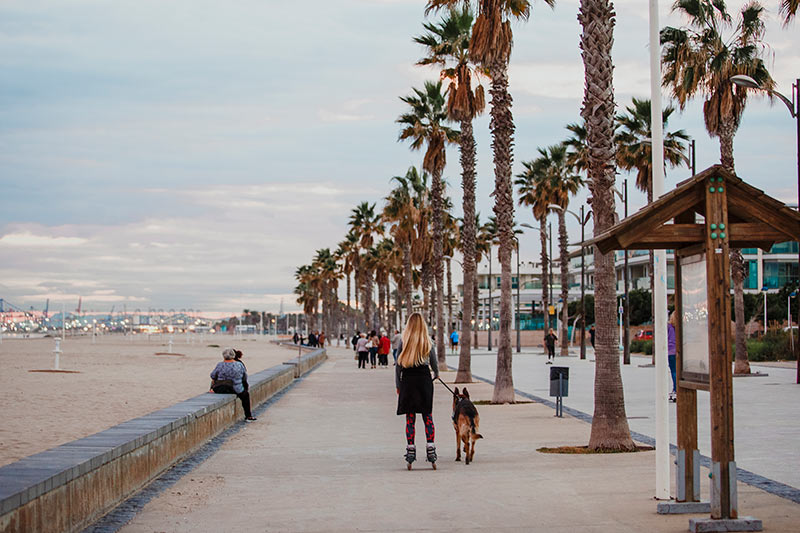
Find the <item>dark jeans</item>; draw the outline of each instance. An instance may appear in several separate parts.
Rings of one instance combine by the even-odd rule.
[[[374,347],[369,349],[369,354],[371,367],[376,365],[377,349],[378,348],[374,348]]]
[[[366,364],[367,360],[368,352],[358,352],[358,368],[366,368]]]
[[[395,365],[397,363],[397,359],[399,350],[397,349],[393,349],[392,353]]]
[[[548,343],[547,347],[548,353],[548,359],[551,357],[555,358],[555,345],[549,345]]]
[[[388,354],[380,354],[378,355],[379,359],[379,364],[383,366],[388,366]]]
[[[250,400],[249,391],[246,390],[241,393],[237,394],[237,396],[240,400],[245,414],[245,417],[248,418],[252,417]]]

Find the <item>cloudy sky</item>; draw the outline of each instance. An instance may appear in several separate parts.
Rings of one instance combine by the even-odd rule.
[[[0,7],[0,297],[22,307],[84,303],[85,309],[182,308],[231,313],[246,308],[277,311],[281,301],[292,310],[295,267],[310,261],[316,248],[333,247],[343,238],[350,209],[361,201],[379,201],[390,190],[390,178],[421,162],[421,155],[396,142],[398,129],[393,120],[404,110],[399,98],[437,73],[413,65],[423,51],[410,39],[422,31],[424,0],[353,0],[289,2],[270,0],[4,0]],[[583,88],[576,0],[561,0],[554,11],[537,2],[530,22],[516,24],[510,79],[516,126],[514,173],[542,147],[565,139],[564,125],[578,120]],[[795,125],[784,106],[757,99],[749,104],[735,144],[737,171],[747,181],[786,202],[796,203]],[[628,105],[632,96],[648,98],[647,3],[642,0],[616,1],[615,84],[618,106]],[[784,30],[777,21],[777,0],[768,2],[768,65],[782,93],[791,95],[791,82],[800,75],[800,38],[796,24]],[[682,128],[697,139],[699,169],[719,161],[717,142],[707,137],[697,102],[672,119],[669,129]],[[487,116],[477,120],[479,209],[485,218],[491,211],[492,166]],[[458,154],[453,148],[445,174],[455,205],[460,205]],[[532,235],[522,243],[522,259],[538,257],[538,237]],[[667,188],[688,176],[686,168],[668,171]],[[682,25],[662,1],[661,24]],[[640,192],[631,192],[632,210],[644,203]],[[529,211],[517,214],[520,222],[533,222]],[[585,200],[584,192],[572,201],[576,209]],[[732,10],[743,3],[728,2]]]

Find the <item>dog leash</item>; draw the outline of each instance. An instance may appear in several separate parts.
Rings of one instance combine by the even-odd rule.
[[[439,377],[437,375],[436,379],[438,379],[443,386],[455,397],[459,397],[458,396],[453,390],[449,388],[445,382]]]

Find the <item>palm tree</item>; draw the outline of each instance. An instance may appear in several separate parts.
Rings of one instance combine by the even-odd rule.
[[[384,230],[380,220],[380,215],[375,212],[376,205],[363,202],[351,211],[350,222],[351,230],[357,235],[360,250],[367,252],[372,248],[375,235],[382,235]],[[356,261],[356,277],[358,281],[357,285],[363,288],[363,308],[365,324],[365,330],[374,327],[374,313],[372,309],[372,272],[367,264],[363,264],[366,255],[360,253]]]
[[[432,174],[431,192],[433,223],[433,265],[436,284],[436,334],[438,359],[443,368],[446,366],[443,331],[444,327],[443,298],[443,250],[442,246],[443,224],[443,186],[441,178],[446,162],[446,144],[457,142],[458,132],[444,125],[449,119],[447,115],[444,96],[441,91],[441,82],[425,82],[424,89],[413,89],[414,94],[400,99],[411,107],[410,111],[400,116],[396,122],[402,125],[398,140],[411,140],[411,150],[418,150],[427,145],[422,168]]]
[[[631,106],[626,106],[626,113],[618,114],[616,118],[618,129],[616,136],[618,167],[628,171],[637,171],[635,184],[638,189],[646,193],[647,203],[652,203],[653,199],[651,105],[650,99],[641,100],[634,97]],[[686,154],[687,146],[680,141],[688,141],[689,137],[683,129],[667,133],[667,126],[669,118],[676,109],[668,104],[662,111],[663,138],[664,162],[674,168],[681,164],[690,164]],[[654,295],[654,251],[649,250],[650,293]],[[651,316],[655,316],[652,309]]]
[[[452,292],[452,276],[451,269],[452,257],[459,244],[460,238],[459,233],[460,229],[458,224],[456,218],[452,216],[452,210],[453,206],[452,201],[448,196],[444,200],[445,211],[444,212],[443,253],[446,258],[447,296],[447,314],[448,318],[447,323],[446,332],[449,336],[452,327],[454,329],[452,302],[453,297]]]
[[[562,311],[560,338],[561,338],[561,356],[567,356],[569,343],[568,334],[568,304],[569,282],[569,262],[568,239],[566,227],[566,211],[569,204],[569,200],[583,185],[583,181],[580,175],[571,172],[566,145],[560,144],[548,148],[549,171],[550,179],[551,205],[558,205],[562,209],[553,209],[557,212],[559,228],[560,276]]]
[[[383,220],[392,225],[390,231],[396,244],[402,251],[403,274],[402,279],[402,290],[408,317],[412,312],[412,259],[411,250],[416,237],[415,226],[417,215],[417,208],[414,203],[414,185],[420,178],[416,168],[410,167],[405,176],[396,176],[391,179],[397,182],[397,186],[393,189],[385,199],[386,203],[382,214]]]
[[[473,29],[469,49],[471,60],[485,68],[491,81],[491,120],[490,125],[493,141],[493,156],[495,168],[494,212],[497,217],[501,271],[500,330],[497,360],[496,380],[492,399],[492,403],[514,403],[514,396],[511,358],[511,256],[514,248],[513,231],[514,206],[511,179],[511,170],[513,162],[513,142],[514,124],[511,109],[512,100],[508,90],[508,67],[513,41],[512,20],[528,20],[532,7],[531,2],[524,0],[477,0],[477,16]],[[426,11],[457,5],[464,0],[429,0]],[[548,5],[553,6],[556,0],[544,0]]]
[[[547,239],[546,220],[552,198],[551,183],[549,172],[549,155],[546,149],[538,148],[539,156],[536,160],[522,163],[525,171],[517,175],[515,182],[518,188],[519,205],[531,207],[534,219],[539,223],[540,239],[540,260],[542,267],[542,299],[544,318],[544,328],[546,332],[549,327],[549,294],[548,290],[551,283],[548,266],[550,260],[547,249]]]
[[[472,84],[473,72],[469,51],[473,20],[472,12],[468,3],[459,10],[451,8],[447,16],[438,24],[425,23],[426,34],[414,40],[426,46],[428,55],[418,64],[439,64],[443,66],[442,75],[450,81],[448,88],[448,114],[451,119],[460,123],[460,160],[462,168],[462,197],[463,221],[460,234],[461,240],[463,287],[472,287],[476,273],[475,242],[477,229],[475,225],[476,149],[472,122],[485,108],[484,88],[479,84],[473,92]],[[473,292],[465,289],[462,308],[462,325],[457,382],[472,382],[469,365],[462,362],[471,356],[470,328],[472,322]],[[462,373],[461,368],[466,368],[468,372]],[[450,266],[448,261],[448,277]]]
[[[336,255],[342,263],[341,269],[346,278],[346,300],[347,304],[346,309],[346,329],[350,332],[351,323],[350,318],[352,313],[351,302],[351,280],[350,275],[354,270],[354,263],[358,253],[358,238],[351,229],[347,234],[342,242],[339,243]]]
[[[779,10],[780,15],[784,18],[784,26],[788,25],[795,17],[800,1],[798,0],[781,0]]]
[[[297,302],[303,306],[304,313],[306,316],[306,322],[311,330],[315,328],[315,320],[316,310],[319,299],[317,287],[319,274],[312,265],[304,265],[297,268],[295,273],[295,277],[299,283],[294,289],[294,293],[298,295]]]
[[[710,136],[719,138],[721,163],[727,169],[734,173],[733,141],[746,105],[748,89],[731,83],[731,76],[743,74],[755,79],[762,88],[772,90],[774,82],[761,57],[766,45],[763,40],[765,30],[764,9],[757,1],[748,2],[742,9],[735,25],[722,0],[677,0],[672,11],[678,11],[688,18],[689,28],[665,27],[661,32],[661,42],[663,46],[662,62],[664,69],[662,84],[670,88],[682,110],[688,101],[699,93],[705,99],[703,109],[706,128]],[[744,264],[740,249],[731,249],[730,255],[732,276],[734,283],[734,299],[736,359],[735,373],[749,373],[747,354],[743,297]]]
[[[612,189],[615,178],[614,114],[613,67],[611,55],[615,14],[610,0],[581,0],[578,19],[583,29],[580,42],[585,71],[584,96],[581,114],[585,124],[588,155],[586,168],[594,217],[594,236],[600,235],[614,224],[615,207]],[[614,338],[616,300],[614,254],[602,254],[595,248],[595,314],[597,321],[595,349],[596,363],[594,397],[594,414],[589,442],[589,449],[635,450],[626,416],[617,344]]]

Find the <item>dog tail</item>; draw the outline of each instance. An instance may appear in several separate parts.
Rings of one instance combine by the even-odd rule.
[[[481,434],[477,433],[477,427],[476,429],[474,418],[471,418],[470,421],[471,429],[471,433],[474,435],[476,439],[480,439],[484,437]]]

